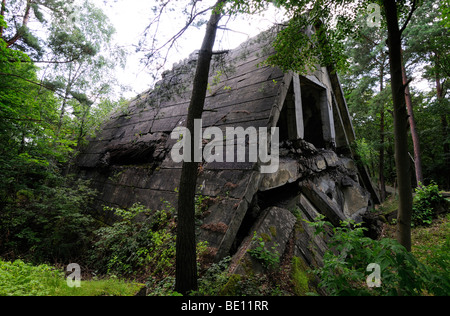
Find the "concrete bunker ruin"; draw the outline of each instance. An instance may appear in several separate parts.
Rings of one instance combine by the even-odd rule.
[[[199,169],[198,194],[209,197],[208,208],[204,211],[198,230],[198,239],[207,242],[215,261],[234,255],[234,269],[239,272],[248,249],[254,232],[271,236],[271,241],[281,255],[289,241],[294,246],[294,253],[310,266],[319,265],[326,246],[325,241],[314,234],[312,230],[302,219],[313,221],[320,213],[334,224],[350,219],[358,220],[379,200],[365,168],[356,163],[351,145],[355,138],[351,120],[337,75],[332,68],[318,67],[316,71],[304,76],[292,72],[284,73],[278,68],[264,65],[264,61],[272,53],[269,48],[274,35],[270,30],[250,40],[224,55],[216,56],[212,63],[209,88],[202,119],[204,128],[215,126],[223,130],[228,126],[280,128],[280,167],[276,173],[264,174],[260,172],[261,165],[257,162],[203,162]],[[166,200],[176,207],[177,195],[182,164],[173,162],[169,154],[176,141],[170,138],[171,131],[185,123],[191,90],[191,79],[195,70],[196,52],[174,66],[173,70],[164,73],[163,78],[154,88],[136,97],[126,108],[115,113],[78,156],[77,165],[81,177],[92,180],[93,187],[98,190],[97,203],[99,210],[104,205],[127,208],[138,202],[153,210],[162,209]]]

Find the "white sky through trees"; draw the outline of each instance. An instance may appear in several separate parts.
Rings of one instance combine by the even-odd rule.
[[[148,49],[155,34],[153,27],[145,37],[144,32],[150,23],[156,17],[152,8],[156,7],[160,8],[161,3],[170,3],[163,15],[155,36],[160,44],[168,40],[184,27],[187,19],[187,12],[183,14],[183,11],[190,11],[192,0],[91,0],[96,6],[100,7],[109,18],[116,30],[115,41],[117,45],[127,50],[127,64],[125,69],[118,72],[117,77],[120,83],[130,87],[130,91],[125,92],[124,97],[131,98],[149,89],[157,81],[162,70],[172,69],[173,64],[188,57],[192,52],[201,46],[205,30],[205,26],[199,28],[191,27],[180,37],[171,49],[166,62],[161,70],[157,73],[158,62],[152,62],[146,66],[141,61]],[[219,25],[224,26],[229,30],[219,30],[216,43],[215,49],[233,49],[243,42],[269,28],[276,23],[282,23],[287,19],[280,10],[273,7],[270,11],[265,12],[264,16],[256,15],[242,15],[232,18],[224,17]],[[427,83],[421,78],[421,74],[415,74],[415,80],[410,84],[422,90],[428,90]],[[214,5],[216,0],[197,1],[197,10],[200,11]],[[209,20],[210,10],[204,15],[195,20]],[[144,38],[146,43],[138,53],[137,48]],[[157,76],[155,81],[152,74]]]
[[[131,91],[127,92],[125,96],[129,98],[150,88],[155,81],[150,74],[155,73],[156,63],[146,66],[139,61],[145,56],[145,46],[141,52],[136,52],[137,45],[143,40],[144,31],[154,17],[152,8],[160,5],[161,1],[129,0],[92,0],[94,4],[102,9],[116,29],[115,42],[127,50],[127,67],[118,74],[120,82],[131,87]],[[220,25],[225,26],[230,30],[218,30],[216,49],[232,49],[248,39],[267,29],[275,23],[282,23],[284,16],[275,10],[268,12],[263,16],[251,16],[239,17],[228,20],[228,16],[222,19]],[[171,69],[173,64],[188,57],[192,52],[201,46],[205,30],[205,26],[198,28],[190,27],[171,50],[163,69]],[[166,12],[163,16],[157,32],[157,37],[161,44],[169,39],[182,29],[188,17],[181,12],[187,8],[185,3],[192,3],[188,0],[172,0],[174,11]],[[198,3],[199,10],[214,5],[215,1],[205,0]],[[150,32],[146,39],[146,44],[149,45],[154,33]],[[197,19],[207,20],[210,14],[210,10],[205,15]]]

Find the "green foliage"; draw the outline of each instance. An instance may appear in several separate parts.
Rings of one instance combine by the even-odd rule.
[[[165,208],[154,212],[139,204],[135,204],[128,209],[105,207],[105,211],[112,212],[119,218],[114,224],[100,228],[94,232],[96,240],[90,252],[90,261],[93,267],[100,273],[105,273],[110,275],[135,276],[139,274],[149,276],[155,283],[174,275],[175,265],[176,235],[176,218],[175,209],[169,202],[165,202]],[[201,256],[206,250],[207,245],[202,242],[197,245],[197,255]]]
[[[179,293],[175,291],[174,292],[175,284],[175,277],[168,277],[162,280],[158,281],[156,281],[152,280],[147,286],[147,287],[150,291],[147,296],[181,296],[183,295]]]
[[[439,190],[438,185],[433,182],[430,185],[426,186],[419,184],[415,191],[415,194],[413,200],[413,204],[412,225],[430,225],[432,221],[435,216],[437,207],[443,202],[443,198]]]
[[[319,62],[317,53],[313,48],[313,39],[303,32],[299,31],[305,29],[307,26],[308,21],[302,16],[297,16],[289,21],[288,27],[282,30],[275,40],[274,47],[277,51],[276,55],[269,57],[268,62],[275,65],[279,65],[284,72],[294,69],[303,74],[308,72],[309,68],[314,68]]]
[[[82,25],[68,37],[61,36],[66,26],[57,23],[67,19],[62,1],[46,1],[45,7],[48,12],[44,17],[41,3],[32,3],[32,14],[43,27],[43,32],[48,31],[47,38],[40,38],[26,27],[13,22],[12,14],[23,15],[23,6],[6,3],[6,15],[0,19],[4,31],[0,40],[0,135],[0,197],[0,254],[12,258],[25,257],[33,261],[51,261],[83,257],[90,244],[92,231],[96,228],[96,224],[89,212],[91,202],[95,192],[88,187],[89,183],[66,176],[69,166],[65,165],[71,162],[87,135],[91,135],[117,104],[108,100],[100,100],[101,95],[109,91],[103,77],[111,77],[107,72],[114,64],[98,52],[108,45],[112,30],[99,9],[92,7],[88,2],[84,3]],[[47,58],[65,62],[50,64],[44,73],[46,78],[41,79],[40,69],[33,64],[27,54],[32,54],[33,59],[41,59],[41,52],[47,52]],[[21,34],[22,38],[9,48],[4,39],[12,37],[21,26],[25,30]],[[72,76],[72,82],[69,86],[64,78],[68,73],[75,74],[77,68],[79,76]],[[96,102],[90,100],[90,95],[95,95]],[[96,82],[97,86],[88,81]]]
[[[406,45],[406,57],[410,58],[413,62],[413,67],[423,67],[424,62],[423,76],[433,82],[438,77],[442,79],[449,76],[450,66],[450,57],[448,56],[450,51],[450,45],[448,39],[449,31],[444,22],[445,15],[442,14],[442,8],[446,6],[441,1],[433,0],[429,1],[424,1],[412,18],[409,26],[405,31]]]
[[[449,187],[448,171],[448,145],[450,141],[447,126],[449,109],[447,89],[443,89],[443,97],[437,97],[436,83],[438,78],[441,86],[447,81],[450,72],[448,30],[443,24],[442,8],[446,6],[439,0],[419,1],[419,5],[402,35],[404,40],[403,49],[403,57],[408,78],[414,78],[420,73],[422,81],[413,80],[409,85],[417,131],[420,139],[422,168],[425,181],[433,180],[445,187]],[[388,53],[386,38],[386,29],[383,19],[380,27],[369,27],[363,18],[359,20],[355,29],[356,37],[351,37],[345,41],[345,54],[349,57],[350,65],[349,69],[341,69],[340,73],[347,102],[357,138],[366,140],[367,144],[378,152],[383,148],[385,153],[382,163],[379,159],[372,159],[368,167],[373,175],[379,174],[381,164],[386,182],[393,186],[396,176],[393,145],[394,141],[393,129],[392,100],[390,92]],[[408,4],[398,4],[401,9],[400,24],[405,20],[405,14],[410,8]],[[414,152],[411,139],[408,143],[410,153]],[[423,84],[426,79],[428,87]]]
[[[321,66],[333,65],[337,69],[342,70],[348,66],[347,58],[344,53],[343,44],[346,39],[357,34],[355,30],[355,20],[364,14],[366,2],[358,2],[345,0],[335,1],[326,0],[314,1],[289,1],[285,0],[269,1],[258,0],[246,1],[235,0],[231,2],[230,9],[231,13],[240,13],[253,14],[262,12],[267,9],[270,4],[274,4],[276,7],[284,9],[289,20],[282,28],[274,42],[275,54],[268,58],[268,63],[279,67],[285,72],[292,70],[304,74]],[[315,26],[316,32],[308,32],[310,26]],[[348,10],[349,6],[353,10]]]
[[[150,264],[149,261],[150,257],[157,259],[161,256],[161,264],[157,260],[152,263],[158,265],[166,264],[168,254],[174,252],[174,244],[170,243],[162,247],[163,243],[171,239],[171,232],[163,227],[159,230],[159,224],[162,224],[162,218],[166,219],[165,223],[173,219],[173,214],[167,214],[165,210],[157,213],[153,217],[149,216],[152,212],[139,204],[135,204],[128,210],[106,207],[104,211],[113,212],[121,219],[112,225],[101,228],[95,232],[97,239],[91,252],[91,261],[94,267],[101,273],[105,273],[119,275],[129,275],[141,268],[146,264]],[[154,227],[158,229],[153,231]]]
[[[225,287],[229,281],[230,277],[228,274],[228,269],[230,265],[231,261],[231,257],[226,257],[219,262],[211,265],[205,273],[199,278],[198,283],[199,290],[190,295],[199,296],[214,296],[227,295],[228,292]]]
[[[372,145],[367,142],[365,138],[361,138],[356,140],[356,152],[364,166],[371,166],[375,159],[377,155]]]
[[[60,286],[53,289],[54,293],[50,296],[73,296],[80,297],[84,296],[88,297],[99,296],[135,296],[143,286],[142,284],[132,283],[127,281],[111,277],[113,278],[104,279],[96,280],[98,279],[91,280],[81,281],[81,287],[77,288],[76,286],[72,288],[68,287],[65,280]]]
[[[430,291],[436,295],[448,295],[448,290],[450,287],[450,214],[448,214],[444,217],[441,217],[434,221],[432,226],[423,226],[414,228],[413,243],[413,251],[419,260],[430,268],[431,272],[429,274],[431,278],[430,285],[435,285],[435,289]]]
[[[229,276],[228,281],[222,288],[219,293],[219,295],[224,296],[280,296],[288,294],[280,288],[280,280],[274,278],[270,275],[266,274],[262,274],[242,275],[235,274]]]
[[[304,296],[311,292],[309,282],[310,284],[310,274],[302,259],[298,257],[292,257],[292,270],[291,274],[294,291],[297,296]]]
[[[270,250],[266,248],[266,244],[269,240],[266,240],[261,236],[258,237],[255,231],[252,240],[253,246],[251,250],[248,251],[251,256],[261,262],[264,267],[268,269],[274,269],[279,266],[280,260],[280,255],[276,248],[278,246],[276,243],[272,246]]]
[[[450,26],[450,2],[449,0],[445,0],[441,2],[440,10],[441,12],[442,21],[442,25],[446,26],[448,29]]]
[[[127,282],[112,278],[110,279],[81,281],[81,288],[70,288],[67,284],[64,273],[51,266],[45,264],[37,266],[25,263],[20,260],[13,262],[5,262],[0,259],[0,296],[106,296],[134,296],[142,285]]]
[[[90,245],[91,233],[95,226],[95,221],[89,213],[88,205],[92,200],[95,192],[89,188],[89,183],[81,180],[75,181],[69,181],[56,174],[49,173],[40,169],[29,169],[25,176],[30,178],[31,183],[34,176],[34,184],[22,185],[11,191],[12,195],[4,195],[3,198],[7,199],[0,215],[0,253],[15,256],[24,256],[34,261],[66,260],[73,258],[81,258]],[[39,167],[35,166],[28,164],[28,166]]]
[[[324,266],[316,271],[321,280],[321,284],[330,295],[372,295],[377,296],[382,295],[393,296],[400,295],[404,296],[430,294],[442,295],[444,293],[450,293],[450,288],[448,284],[448,274],[438,272],[423,264],[412,254],[394,240],[386,238],[379,240],[373,240],[364,236],[364,228],[353,223],[344,222],[341,227],[333,227],[333,235],[329,246],[335,251],[329,251],[324,255]],[[370,263],[378,264],[381,269],[381,287],[369,288],[366,283],[367,268]],[[319,220],[314,227],[323,228],[330,224]]]
[[[52,294],[54,288],[61,285],[64,281],[62,273],[47,265],[34,266],[29,264],[27,264],[20,260],[18,260],[12,263],[0,260],[0,296],[48,296]]]

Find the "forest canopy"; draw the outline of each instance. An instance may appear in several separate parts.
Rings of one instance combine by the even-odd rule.
[[[72,237],[62,236],[66,230],[54,229],[64,221],[75,219],[74,227],[85,221],[80,213],[86,206],[92,193],[85,184],[75,183],[69,180],[68,172],[72,161],[88,136],[93,135],[102,122],[123,101],[111,98],[111,90],[117,83],[111,75],[115,68],[122,65],[123,53],[120,49],[114,48],[111,40],[114,30],[104,13],[88,1],[84,1],[77,23],[66,23],[67,16],[71,14],[70,2],[54,1],[2,1],[0,20],[0,178],[0,252],[11,256],[28,255],[44,260],[69,254],[77,249],[78,243],[83,242],[83,236],[77,235],[76,230],[71,232]],[[57,248],[66,253],[53,254],[51,249]]]

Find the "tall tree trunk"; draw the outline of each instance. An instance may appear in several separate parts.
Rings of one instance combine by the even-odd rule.
[[[446,170],[450,170],[450,144],[446,141],[448,141],[448,127],[447,114],[442,112],[441,117],[441,122],[443,141],[444,166]],[[441,83],[440,76],[438,71],[436,71],[436,89],[438,102],[441,102],[443,99],[443,91]],[[446,187],[450,187],[450,177],[447,172],[446,183]]]
[[[4,17],[5,12],[6,8],[6,0],[2,0],[1,6],[0,9],[0,15]],[[4,27],[2,26],[0,26],[0,39],[4,38],[3,37]]]
[[[385,112],[384,103],[383,100],[381,104],[380,115],[380,136],[379,159],[379,170],[380,192],[380,197],[381,201],[384,201],[386,197],[386,190],[384,172],[384,157],[385,151],[384,147],[385,141]],[[383,62],[380,66],[380,94],[384,89],[384,65]]]
[[[64,92],[64,97],[63,97],[61,109],[56,131],[55,135],[57,140],[59,138],[62,127],[64,120],[66,109],[68,99],[72,88],[72,84],[74,83],[75,79],[72,82],[72,68],[71,66],[69,73],[68,83]]]
[[[403,83],[405,86],[405,100],[408,112],[410,128],[414,151],[414,161],[416,178],[417,186],[421,186],[423,182],[423,177],[422,168],[420,147],[420,143],[417,131],[414,115],[411,97],[409,88],[408,79],[406,74],[406,70],[403,61],[402,64],[402,73]]]
[[[408,119],[405,98],[405,86],[403,85],[402,72],[401,43],[401,32],[399,28],[397,12],[397,5],[395,0],[383,0],[388,32],[389,61],[390,65],[391,85],[394,108],[394,124],[395,146],[395,157],[397,178],[399,195],[399,206],[397,222],[397,240],[409,251],[411,251],[411,227],[412,205],[412,192],[410,174],[410,162],[408,154],[407,139],[408,141],[407,129]]]
[[[198,170],[198,163],[191,159],[191,162],[185,161],[183,163],[180,183],[178,203],[178,217],[176,247],[176,281],[175,290],[180,293],[184,294],[197,289],[197,274],[196,251],[195,224],[195,198]],[[193,87],[192,94],[188,111],[187,123],[187,127],[191,135],[191,155],[195,152],[194,148],[195,144],[194,137],[194,123],[195,119],[201,119],[207,90],[210,67],[218,24],[221,17],[221,10],[222,4],[227,0],[220,0],[216,3],[207,26],[206,33],[199,54],[195,76],[193,82]]]

